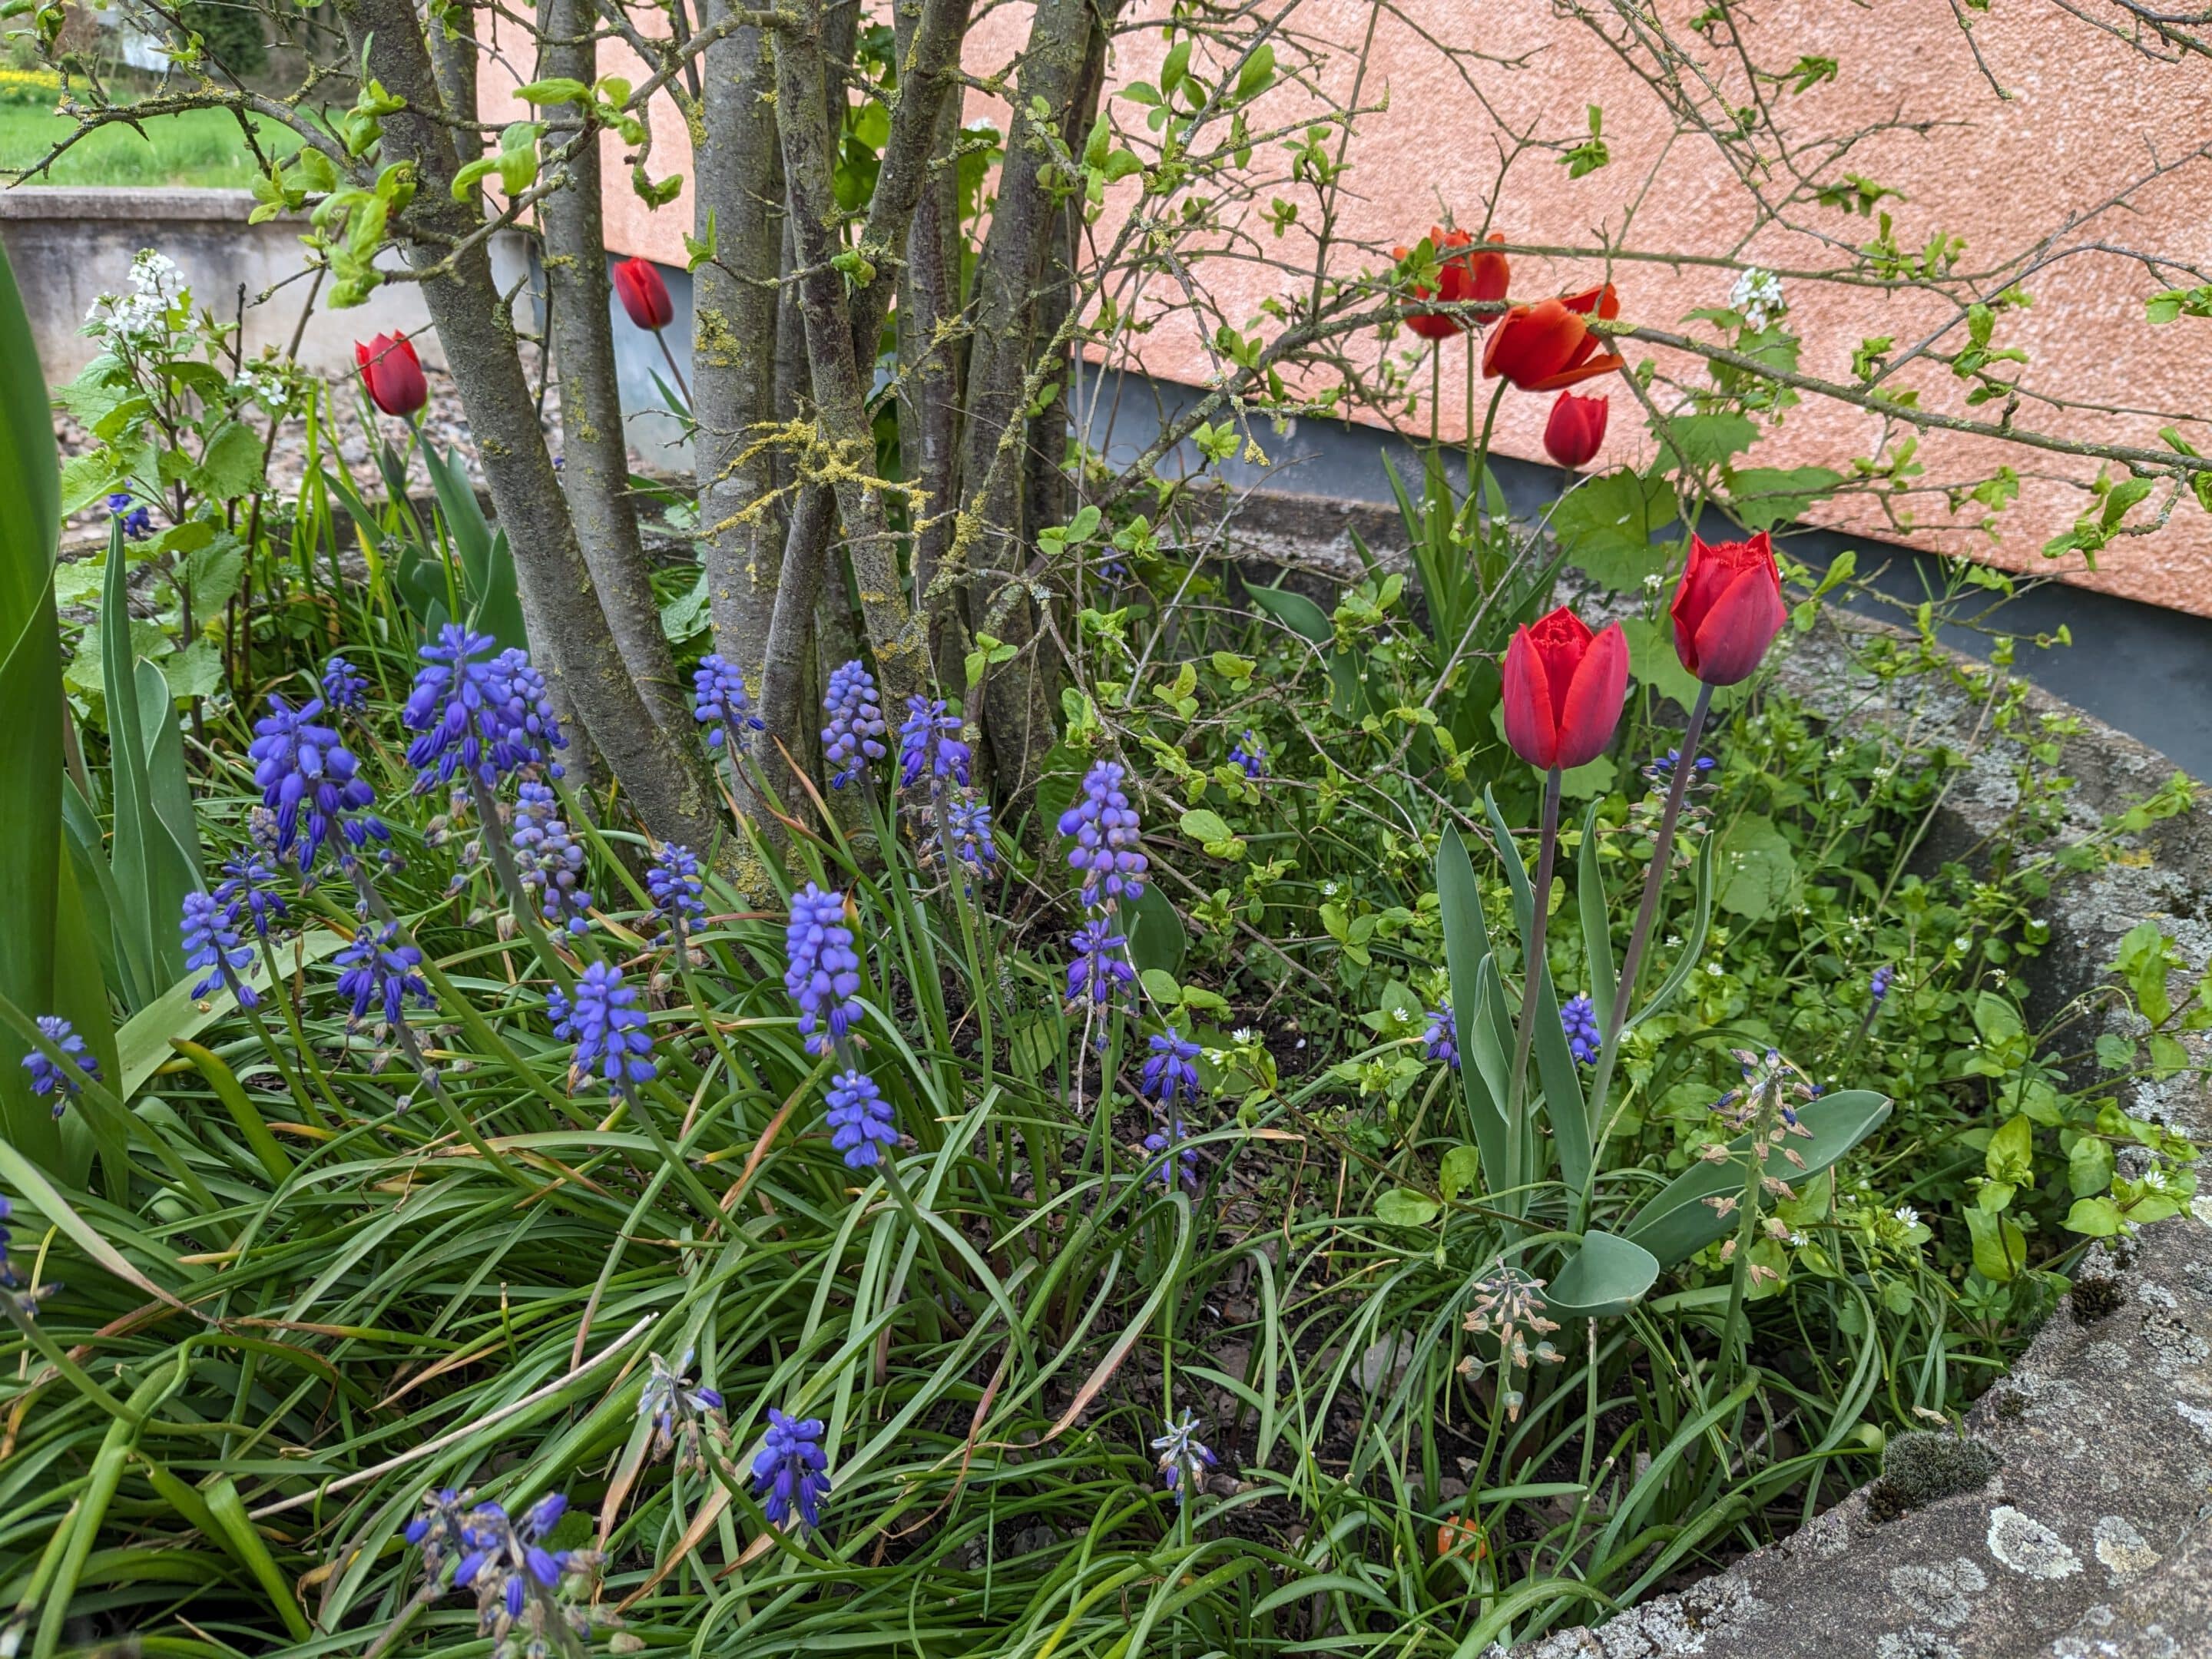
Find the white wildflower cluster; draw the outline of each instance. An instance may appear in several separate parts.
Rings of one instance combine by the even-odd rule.
[[[1762,331],[1789,310],[1777,274],[1753,267],[1741,271],[1730,294],[1730,305],[1743,319],[1747,325],[1755,331]]]
[[[86,332],[127,345],[142,345],[162,335],[168,328],[171,313],[181,305],[189,307],[190,293],[179,266],[167,256],[149,248],[136,254],[128,276],[131,294],[122,297],[106,292],[98,296],[87,316]]]
[[[281,365],[272,361],[248,362],[242,366],[233,382],[237,391],[272,413],[283,412],[289,404],[292,389]]]

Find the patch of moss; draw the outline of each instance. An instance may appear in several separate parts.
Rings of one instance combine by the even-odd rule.
[[[1937,1431],[1909,1431],[1891,1437],[1884,1451],[1882,1476],[1867,1487],[1868,1511],[1877,1523],[1886,1523],[1911,1510],[1949,1496],[1978,1488],[1996,1474],[2002,1462],[1996,1453],[1981,1443]]]
[[[2090,1326],[2118,1311],[2127,1301],[2127,1292],[2118,1279],[2109,1276],[2084,1277],[2075,1281],[2069,1295],[2069,1305],[2074,1321],[2080,1326]]]

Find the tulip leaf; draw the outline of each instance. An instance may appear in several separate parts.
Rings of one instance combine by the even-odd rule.
[[[1643,1246],[1614,1235],[1595,1231],[1587,1234],[1577,1251],[1555,1273],[1542,1292],[1548,1314],[1554,1318],[1576,1317],[1593,1318],[1625,1313],[1648,1292],[1660,1272],[1660,1262]]]
[[[1491,791],[1486,787],[1483,802],[1500,848],[1522,936],[1528,982],[1523,994],[1534,998],[1532,1045],[1546,1114],[1551,1123],[1561,1174],[1570,1191],[1583,1191],[1589,1170],[1593,1139],[1577,1065],[1568,1047],[1546,954],[1540,957],[1532,949],[1535,896],[1528,873],[1522,866],[1510,830]],[[1509,1091],[1516,1079],[1506,1079]]]
[[[1461,1041],[1462,1061],[1460,1072],[1466,1109],[1481,1162],[1485,1187],[1495,1194],[1518,1184],[1508,1170],[1508,1136],[1503,1099],[1484,1062],[1483,1047],[1496,1047],[1496,1036],[1489,1024],[1488,992],[1495,993],[1494,981],[1486,987],[1485,969],[1494,973],[1492,948],[1475,872],[1455,824],[1445,829],[1437,858],[1437,880],[1453,1011]]]
[[[1252,601],[1264,611],[1302,637],[1316,645],[1328,645],[1334,640],[1334,627],[1328,614],[1311,599],[1289,590],[1253,583],[1246,590]]]

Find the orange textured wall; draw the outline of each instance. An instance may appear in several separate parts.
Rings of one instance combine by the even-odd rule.
[[[1839,60],[1839,78],[1784,103],[1803,131],[1840,132],[1903,118],[1915,128],[1872,135],[1832,171],[1864,173],[1904,192],[1889,203],[1901,244],[1916,248],[1938,230],[1966,239],[1961,270],[1988,268],[2053,239],[2026,283],[2033,307],[2002,322],[1997,343],[2028,350],[2024,380],[2102,412],[2021,403],[2018,425],[2087,440],[2158,447],[2157,429],[2178,413],[2196,447],[2212,453],[2212,319],[2147,325],[2143,296],[2194,279],[2148,270],[2138,253],[2199,267],[2212,264],[2212,77],[2200,67],[2159,65],[2043,0],[2015,0],[1977,16],[1972,45],[2008,97],[1996,96],[1947,0],[1769,0],[1748,39],[1760,62],[1821,54]],[[1473,72],[1497,118],[1547,137],[1572,137],[1589,102],[1602,105],[1612,165],[1575,182],[1548,155],[1523,158],[1498,187],[1495,129],[1454,69],[1401,21],[1379,27],[1368,86],[1388,85],[1389,109],[1366,118],[1354,143],[1345,236],[1377,246],[1413,240],[1448,212],[1463,225],[1490,222],[1516,244],[1594,246],[1603,234],[1630,252],[1733,255],[1784,270],[1833,265],[1813,238],[1770,229],[1744,247],[1751,216],[1726,168],[1702,138],[1680,134],[1647,88],[1583,26],[1524,0],[1455,0],[1431,20],[1499,59]],[[2185,500],[2156,532],[2114,543],[2089,572],[2078,557],[2047,561],[2039,549],[2084,510],[2094,463],[1934,434],[1920,443],[1924,483],[1972,480],[2008,461],[2023,474],[2020,497],[1989,536],[1922,496],[1908,538],[1920,544],[2212,616],[2212,520]],[[1853,349],[1869,336],[1918,341],[1948,309],[1927,297],[1785,280],[1807,372],[1847,380]],[[1731,272],[1621,257],[1612,266],[1627,319],[1686,332],[1685,313],[1727,301]],[[1836,466],[1874,452],[1881,423],[1863,410],[1807,403],[1757,448],[1752,465]],[[689,199],[647,214],[609,140],[608,232],[611,246],[680,263]],[[1346,82],[1370,13],[1365,0],[1306,0],[1294,25],[1344,46],[1327,70]],[[1262,264],[1223,261],[1206,268],[1224,315],[1248,322],[1289,276]],[[1144,341],[1142,367],[1165,378],[1202,383],[1211,367],[1194,332],[1170,325]],[[1530,299],[1600,279],[1601,262],[1517,258],[1512,297]],[[1499,448],[1536,459],[1549,398],[1509,394],[1499,421]],[[1638,460],[1649,447],[1629,396],[1615,386],[1613,429],[1601,463]],[[653,172],[689,171],[688,143],[672,106],[655,109]],[[1018,9],[990,12],[970,61],[995,67],[1022,31]],[[1964,411],[1960,385],[1938,365],[1905,371],[1927,407]],[[1162,49],[1156,33],[1124,35],[1114,70],[1123,83],[1151,72]],[[1894,539],[1899,530],[1865,497],[1833,503],[1827,520]],[[1873,228],[1856,215],[1812,210],[1818,228],[1848,245]],[[1447,345],[1443,385],[1458,386],[1462,345]],[[1459,433],[1458,396],[1447,391],[1443,429]],[[1296,237],[1269,245],[1297,258]],[[1694,7],[1664,6],[1678,24]]]

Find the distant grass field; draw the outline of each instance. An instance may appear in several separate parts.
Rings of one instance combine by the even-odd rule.
[[[95,132],[69,149],[50,169],[26,184],[85,186],[248,186],[258,171],[234,118],[217,111],[191,111],[147,123],[143,134],[120,124]],[[71,122],[53,113],[50,100],[0,95],[0,186],[14,183],[12,173],[35,164],[71,131]],[[270,153],[289,155],[297,141],[264,123],[258,124],[263,144]]]

